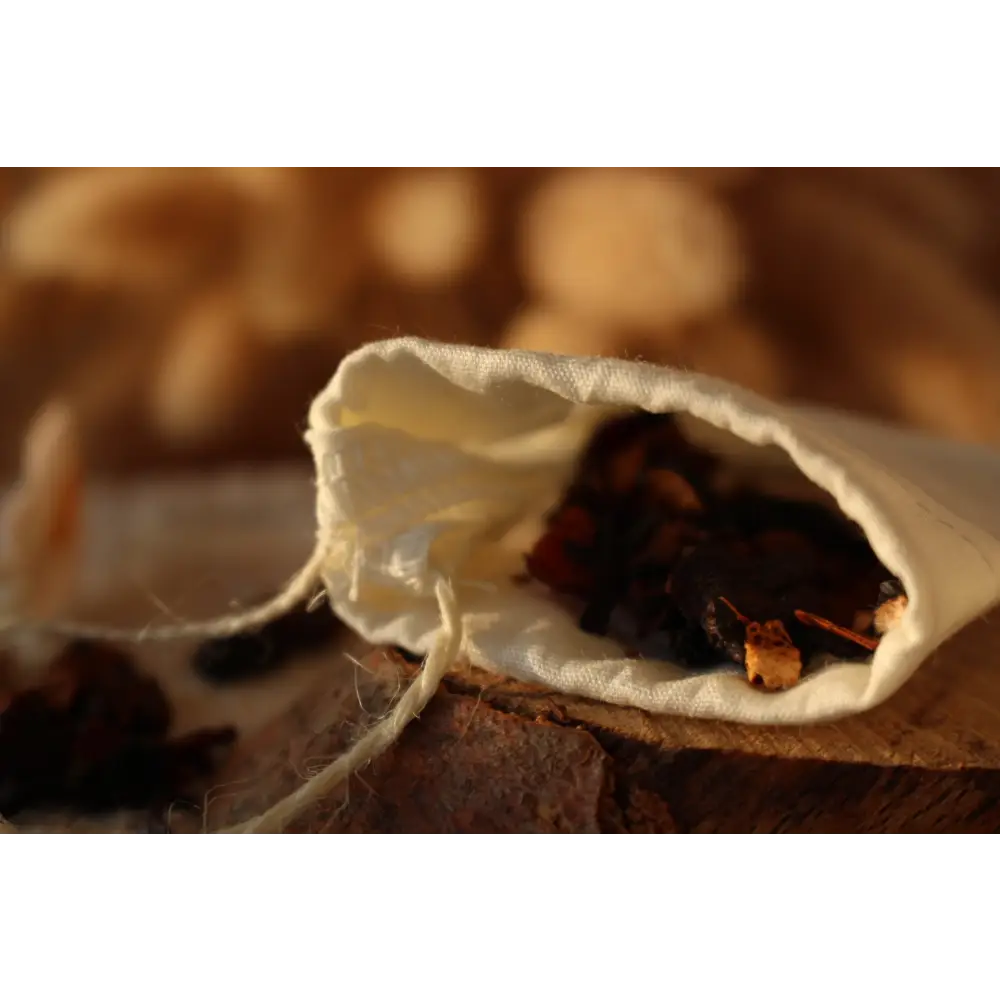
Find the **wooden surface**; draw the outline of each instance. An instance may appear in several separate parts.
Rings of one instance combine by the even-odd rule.
[[[1000,614],[972,624],[940,650],[891,701],[865,715],[830,724],[804,727],[757,727],[660,717],[565,696],[458,665],[428,708],[390,752],[294,824],[288,832],[995,832],[1000,822]],[[391,650],[373,650],[357,664],[350,682],[325,676],[293,708],[245,743],[230,762],[208,802],[206,823],[212,828],[248,818],[293,789],[381,713],[416,668]]]
[[[395,747],[291,829],[322,831],[601,831],[905,830],[1000,831],[1000,617],[999,613],[974,623],[940,649],[890,701],[865,715],[810,727],[757,727],[660,717],[530,687],[458,664],[441,692]],[[204,618],[253,602],[294,571],[311,545],[312,486],[307,477],[282,474],[271,480],[256,475],[252,491],[241,476],[209,482],[161,484],[95,496],[90,512],[84,598],[73,617],[122,625]],[[210,830],[256,814],[296,787],[376,719],[413,674],[414,666],[387,652],[373,650],[346,633],[336,647],[302,659],[274,678],[218,690],[203,684],[190,669],[191,644],[145,645],[137,649],[142,666],[159,678],[177,708],[179,729],[232,723],[240,727],[241,743],[206,795],[205,824]],[[107,832],[148,829],[148,817],[117,816],[94,821],[63,817],[18,817],[24,828]],[[203,819],[176,813],[172,829],[204,829]]]

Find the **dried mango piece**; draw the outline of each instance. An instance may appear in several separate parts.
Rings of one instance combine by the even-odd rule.
[[[874,614],[874,628],[879,635],[883,635],[898,626],[908,605],[908,597],[904,594],[883,602],[876,610]]]
[[[748,679],[751,683],[761,685],[769,690],[779,690],[789,688],[798,683],[802,669],[801,654],[795,646],[783,624],[778,619],[764,623],[750,622],[746,629],[745,664]]]
[[[720,597],[720,602],[729,608],[745,628],[744,647],[744,664],[749,682],[772,690],[780,690],[791,687],[798,683],[802,669],[801,652],[793,643],[781,620],[769,620],[762,625],[743,615],[726,597]]]

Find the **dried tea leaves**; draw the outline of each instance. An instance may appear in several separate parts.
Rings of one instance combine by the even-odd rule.
[[[750,681],[772,691],[797,684],[804,665],[818,654],[845,660],[867,657],[907,604],[900,582],[890,580],[858,527],[819,503],[778,497],[745,487],[725,490],[720,459],[686,441],[671,415],[635,413],[601,426],[580,458],[576,477],[525,562],[530,575],[556,592],[584,601],[580,628],[595,634],[610,634],[615,613],[626,611],[639,638],[667,639],[674,659],[689,667],[704,667],[727,661],[744,666]]]

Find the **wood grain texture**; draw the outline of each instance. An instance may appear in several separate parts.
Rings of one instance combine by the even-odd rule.
[[[865,715],[822,726],[756,727],[663,717],[571,697],[496,676],[462,663],[456,666],[425,713],[408,728],[396,747],[290,828],[290,832],[912,832],[1000,832],[1000,615],[972,624],[950,642],[891,701]],[[207,821],[210,829],[245,819],[292,791],[310,771],[338,753],[360,727],[375,719],[418,668],[392,651],[375,649],[364,659],[352,700],[322,681],[287,714],[237,753],[221,783],[232,791],[209,807]]]

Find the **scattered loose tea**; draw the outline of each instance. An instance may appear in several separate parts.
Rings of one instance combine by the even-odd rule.
[[[0,813],[11,815],[31,806],[66,807],[88,813],[124,808],[165,809],[174,801],[192,793],[214,768],[219,754],[233,744],[238,733],[231,726],[199,730],[177,738],[168,738],[173,713],[169,701],[156,681],[140,672],[125,653],[109,645],[77,640],[67,645],[51,664],[40,685],[18,692],[0,714]]]
[[[746,488],[724,490],[719,484],[720,459],[686,441],[671,414],[635,413],[608,422],[597,431],[578,463],[577,473],[562,502],[551,512],[546,530],[526,559],[528,573],[554,591],[585,601],[579,626],[592,634],[610,634],[612,621],[624,610],[630,615],[635,637],[668,639],[675,661],[697,668],[729,661],[746,667],[750,680],[770,690],[796,684],[804,664],[819,653],[845,660],[869,656],[879,640],[863,633],[870,621],[878,633],[907,601],[897,580],[879,587],[886,575],[859,527],[818,503],[777,497]]]
[[[339,627],[339,622],[326,601],[312,610],[304,603],[287,614],[268,623],[258,630],[227,637],[208,640],[199,646],[194,655],[194,669],[202,678],[215,684],[225,684],[261,676],[279,669],[294,657],[323,647],[333,638]]]

